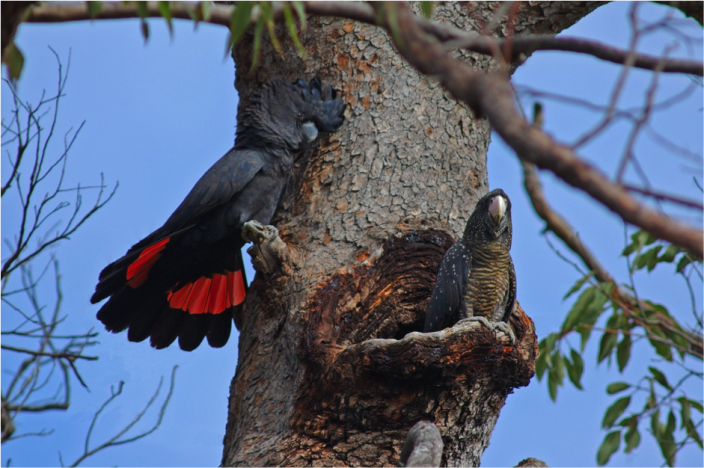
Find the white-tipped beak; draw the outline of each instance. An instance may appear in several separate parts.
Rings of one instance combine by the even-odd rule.
[[[489,213],[494,220],[497,225],[503,217],[506,211],[507,203],[503,196],[499,195],[491,199],[488,209]]]

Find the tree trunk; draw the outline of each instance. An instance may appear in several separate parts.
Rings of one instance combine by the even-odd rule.
[[[407,432],[420,418],[436,422],[445,442],[443,465],[478,465],[507,396],[516,388],[527,385],[533,375],[537,346],[533,323],[519,307],[510,322],[518,340],[514,346],[504,334],[495,335],[476,322],[429,334],[420,333],[441,255],[461,233],[476,201],[488,191],[486,157],[491,132],[486,119],[476,119],[431,79],[420,75],[397,55],[385,33],[379,28],[331,18],[309,18],[307,30],[300,36],[308,55],[302,60],[282,28],[276,29],[285,51],[281,57],[264,39],[258,69],[249,75],[253,49],[251,31],[235,49],[236,85],[243,106],[254,92],[275,76],[290,80],[318,76],[342,91],[349,108],[343,129],[322,142],[318,151],[300,161],[274,222],[289,250],[289,258],[275,274],[256,274],[241,319],[238,368],[232,382],[222,465],[275,465],[376,466],[397,464]],[[596,3],[534,2],[510,11],[517,34],[557,33],[597,7]],[[449,22],[464,30],[482,32],[502,3],[437,3],[433,20]],[[462,58],[479,70],[489,70],[493,60],[480,55],[461,53]],[[503,13],[495,30],[505,34],[508,28]]]

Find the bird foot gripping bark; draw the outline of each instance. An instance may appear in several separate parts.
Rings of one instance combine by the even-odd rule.
[[[471,322],[478,322],[482,324],[491,330],[496,331],[500,331],[510,338],[512,344],[516,344],[516,337],[509,324],[505,322],[501,321],[497,322],[489,322],[485,317],[479,316],[462,319],[456,323],[459,325]]]
[[[287,245],[280,239],[278,229],[271,225],[263,225],[257,221],[253,220],[244,223],[241,234],[243,239],[254,244],[247,251],[251,256],[254,269],[259,272],[270,275],[280,270],[285,263],[289,260],[289,255]]]

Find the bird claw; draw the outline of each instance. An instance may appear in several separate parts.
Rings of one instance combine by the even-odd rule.
[[[512,344],[515,344],[516,338],[514,333],[508,323],[502,321],[496,322],[489,322],[485,317],[481,316],[475,316],[471,317],[465,318],[457,322],[457,324],[460,324],[472,322],[479,322],[491,330],[496,331],[497,329],[501,331],[510,338]]]
[[[263,225],[255,220],[251,220],[244,223],[241,231],[241,235],[244,240],[256,244],[261,244],[266,241],[270,242],[279,235],[278,229],[272,225]]]
[[[281,265],[288,259],[288,249],[285,243],[280,239],[278,230],[275,226],[269,225],[263,225],[255,220],[251,220],[244,223],[241,233],[243,240],[255,244],[247,250],[252,259],[252,264],[255,270],[267,274],[271,274],[280,269]]]
[[[497,322],[492,323],[494,329],[498,329],[504,332],[510,339],[512,344],[516,344],[516,339],[515,335],[510,326],[508,323],[501,321]]]

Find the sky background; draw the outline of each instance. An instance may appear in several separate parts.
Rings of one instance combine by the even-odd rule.
[[[52,46],[66,67],[71,50],[70,74],[60,112],[57,149],[65,131],[86,122],[70,154],[66,183],[96,184],[102,172],[108,185],[121,184],[113,200],[67,241],[53,250],[60,261],[64,296],[64,333],[98,329],[100,345],[87,351],[101,359],[79,364],[89,392],[74,383],[70,410],[18,417],[18,433],[54,428],[54,434],[42,438],[30,437],[3,444],[2,465],[47,466],[59,464],[59,451],[68,465],[80,456],[91,417],[120,381],[125,381],[124,395],[105,411],[92,437],[98,444],[126,425],[145,404],[163,376],[167,382],[173,365],[178,365],[176,388],[162,425],[153,435],[132,444],[105,450],[84,463],[97,466],[214,466],[220,464],[230,382],[237,364],[237,334],[221,350],[203,345],[190,354],[173,347],[156,352],[147,342],[129,343],[124,334],[108,334],[94,317],[99,307],[88,303],[100,270],[153,230],[160,227],[206,169],[233,145],[237,102],[232,60],[223,56],[228,31],[221,27],[175,21],[173,40],[162,20],[150,20],[151,37],[145,46],[137,20],[21,25],[16,41],[27,59],[18,90],[24,101],[37,102],[43,89],[54,93],[58,72]],[[654,361],[649,345],[637,343],[624,376],[604,363],[596,365],[597,340],[593,338],[586,350],[582,392],[566,382],[554,404],[548,397],[546,382],[535,379],[509,397],[482,460],[482,466],[512,466],[529,455],[545,460],[550,466],[594,466],[597,449],[606,433],[600,427],[605,409],[616,399],[604,393],[610,381],[636,381]],[[535,322],[539,338],[558,329],[575,298],[562,301],[562,296],[581,274],[554,254],[541,235],[543,224],[534,213],[524,193],[519,160],[495,134],[488,153],[490,188],[502,187],[512,199],[514,238],[512,254],[517,271],[519,301]],[[698,162],[683,159],[645,137],[639,138],[635,152],[657,189],[699,200],[701,196],[691,178],[702,181],[702,88],[697,86],[688,99],[655,115],[654,124],[658,131],[699,156]],[[540,52],[531,57],[514,76],[515,85],[579,97],[606,106],[621,68],[589,57],[563,53]],[[548,173],[540,173],[550,202],[571,224],[615,277],[626,282],[627,265],[619,255],[624,246],[624,222],[587,196],[567,186]],[[563,34],[595,39],[626,49],[630,36],[627,2],[603,6]],[[635,278],[640,294],[667,307],[682,320],[691,323],[691,308],[685,284],[665,265],[652,274],[638,273]],[[572,143],[599,121],[601,114],[541,98],[545,106],[545,131],[561,142]],[[692,21],[645,38],[638,50],[660,55],[668,45],[680,44],[670,55],[702,59],[702,29]],[[619,122],[579,152],[613,178],[625,147],[630,125]],[[618,452],[611,458],[611,466],[660,466],[663,461],[658,448],[641,423],[641,446],[628,456]],[[641,108],[652,73],[644,71],[631,72],[619,108]],[[17,221],[16,196],[8,193],[2,204],[2,238],[13,235]],[[662,76],[657,96],[659,102],[691,85],[685,76]],[[679,453],[678,466],[702,466],[702,451],[690,446]],[[642,4],[638,14],[643,19],[661,18],[669,9],[653,4]],[[7,120],[12,104],[7,86],[2,87],[2,117]],[[3,384],[16,363],[11,356],[2,354]],[[701,227],[701,213],[665,209],[684,216],[692,224]],[[687,387],[691,397],[702,400],[701,380]],[[156,411],[144,417],[144,428],[156,420]],[[2,317],[4,331],[12,319],[6,309]],[[677,370],[656,360],[655,364],[677,375]],[[696,286],[698,310],[702,304],[701,286]],[[693,36],[692,47],[685,46],[683,35]],[[628,181],[638,183],[633,171],[628,171]],[[7,173],[7,160],[2,161],[3,181]],[[47,285],[47,302],[51,305],[51,288]],[[701,368],[701,362],[688,360],[689,365]],[[554,244],[570,256],[558,241]]]

